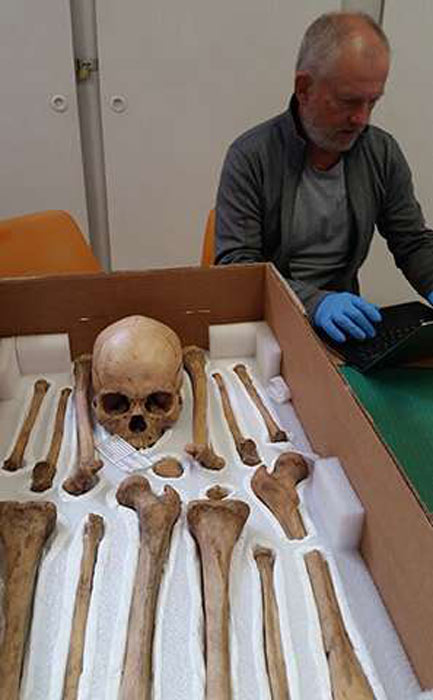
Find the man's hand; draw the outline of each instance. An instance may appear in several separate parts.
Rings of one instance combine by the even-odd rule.
[[[381,315],[378,307],[366,301],[362,297],[346,292],[329,293],[318,304],[314,312],[313,324],[322,329],[334,340],[338,342],[344,342],[349,337],[361,340],[375,336],[376,332],[374,324],[381,321]]]

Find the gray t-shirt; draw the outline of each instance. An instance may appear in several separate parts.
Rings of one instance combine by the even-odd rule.
[[[290,269],[292,278],[309,282],[321,289],[338,289],[338,281],[342,276],[348,263],[352,236],[345,184],[343,158],[331,169],[324,171],[317,170],[308,165],[304,169],[297,191],[294,211],[293,226],[290,243]]]

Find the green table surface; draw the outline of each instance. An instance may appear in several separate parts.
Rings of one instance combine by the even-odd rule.
[[[379,433],[396,458],[423,504],[427,512],[433,513],[433,369],[417,368],[387,368],[365,375],[351,367],[343,366],[340,370],[343,375],[360,401],[371,416]]]

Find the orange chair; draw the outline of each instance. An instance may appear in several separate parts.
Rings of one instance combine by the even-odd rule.
[[[0,221],[0,277],[16,277],[95,272],[104,271],[71,215],[63,211],[45,211],[38,213],[20,216]]]
[[[215,254],[215,209],[211,209],[208,215],[202,248],[201,255],[201,266],[208,267],[214,264]]]

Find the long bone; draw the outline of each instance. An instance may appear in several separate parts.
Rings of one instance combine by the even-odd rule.
[[[274,587],[273,578],[275,556],[271,549],[258,546],[254,550],[254,557],[260,574],[262,594],[263,620],[263,628],[266,664],[272,700],[289,700],[290,696],[286,669],[282,644],[278,608]]]
[[[3,623],[0,638],[0,698],[7,700],[18,700],[25,645],[30,624],[31,611],[37,571],[44,545],[54,528],[56,521],[56,506],[51,502],[31,502],[21,503],[10,501],[0,502],[0,544],[4,585],[3,604]]]
[[[187,515],[188,526],[198,546],[201,563],[205,627],[206,690],[205,695],[206,700],[231,700],[229,637],[229,575],[231,558],[234,546],[239,537],[250,512],[249,506],[244,502],[236,500],[200,500],[191,502],[188,508]]]
[[[140,537],[139,552],[129,617],[127,638],[119,700],[152,700],[152,653],[156,607],[164,566],[169,550],[172,531],[181,509],[181,503],[178,493],[171,487],[166,485],[162,497],[152,493],[149,483],[145,477],[133,476],[122,481],[117,491],[117,499],[120,504],[136,511],[139,523]]]
[[[254,493],[269,509],[275,516],[289,539],[301,539],[307,534],[300,514],[298,510],[299,498],[296,489],[296,484],[308,476],[308,467],[303,457],[296,453],[288,452],[280,455],[275,464],[273,472],[269,474],[263,464],[255,472],[250,483]]]
[[[318,611],[324,648],[329,668],[333,700],[374,700],[374,695],[359,663],[347,634],[341,614],[327,562],[319,551],[315,550],[304,556]]]
[[[239,378],[262,417],[268,432],[268,435],[271,442],[287,441],[288,440],[286,432],[281,428],[278,425],[263,402],[255,387],[253,382],[244,364],[237,364],[233,369]]]
[[[99,479],[97,473],[104,463],[99,459],[95,459],[95,451],[93,429],[90,413],[88,396],[91,382],[91,356],[83,355],[76,359],[74,363],[75,391],[75,398],[78,440],[78,465],[72,475],[63,482],[63,488],[72,495],[80,495],[89,491],[95,486]]]
[[[50,447],[46,459],[37,462],[33,468],[31,490],[37,492],[41,492],[49,489],[52,485],[56,470],[57,462],[63,438],[64,422],[68,399],[72,391],[68,386],[61,391],[57,407],[52,437]]]
[[[83,551],[81,560],[79,581],[77,586],[66,670],[64,680],[62,700],[77,700],[80,679],[82,671],[86,628],[89,609],[93,586],[94,572],[98,554],[99,545],[104,535],[104,522],[102,516],[90,513],[83,531]]]
[[[15,471],[22,468],[24,455],[31,433],[35,423],[43,400],[49,388],[50,384],[44,379],[40,379],[35,382],[33,389],[33,393],[29,408],[25,417],[11,454],[4,462],[3,469],[10,471]]]
[[[223,377],[220,373],[216,372],[212,375],[216,383],[220,393],[225,418],[235,443],[236,449],[243,463],[250,466],[254,466],[260,463],[260,458],[257,452],[257,448],[255,442],[250,438],[245,438],[242,434],[235,416],[225,384]]]
[[[204,352],[201,348],[194,346],[189,346],[183,349],[183,356],[184,366],[191,380],[192,386],[194,406],[193,407],[193,443],[186,445],[185,450],[204,467],[214,470],[219,470],[223,468],[225,464],[224,459],[216,455],[209,441],[209,434],[207,420],[207,379],[205,371],[205,356]]]

